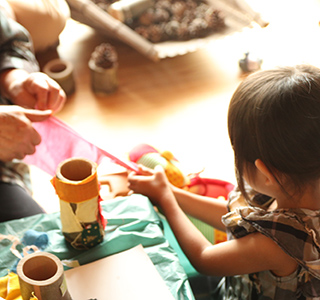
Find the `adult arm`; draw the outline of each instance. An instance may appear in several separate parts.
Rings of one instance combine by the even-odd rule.
[[[29,34],[26,29],[12,19],[7,16],[4,11],[0,9],[0,96],[9,100],[14,104],[29,108],[35,108],[43,110],[50,109],[54,111],[58,111],[63,107],[66,97],[64,92],[58,84],[44,73],[39,72],[39,65],[34,55],[32,45]]]

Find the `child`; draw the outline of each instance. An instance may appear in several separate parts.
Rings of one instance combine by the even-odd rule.
[[[161,207],[181,247],[193,265],[199,272],[209,275],[226,276],[220,286],[220,295],[225,299],[320,299],[320,70],[314,66],[301,65],[294,67],[287,67],[257,72],[249,76],[239,85],[230,102],[228,116],[228,126],[231,143],[234,150],[238,188],[230,194],[227,208],[224,201],[194,195],[180,189],[170,186],[164,172],[159,168],[152,170],[142,169],[142,175],[131,173],[129,177],[129,186],[134,192],[143,194],[149,197],[154,205]],[[192,215],[220,229],[225,229],[229,237],[229,241],[215,245],[209,243],[188,219],[185,213]]]

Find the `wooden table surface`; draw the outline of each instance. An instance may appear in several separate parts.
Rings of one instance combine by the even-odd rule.
[[[125,44],[109,38],[82,24],[70,20],[60,38],[60,44],[57,49],[59,57],[73,63],[76,88],[76,92],[70,96],[64,108],[57,116],[66,122],[86,138],[116,156],[125,160],[130,149],[140,143],[147,143],[161,150],[170,150],[180,161],[187,172],[197,172],[205,168],[203,176],[218,178],[234,182],[233,155],[227,132],[227,116],[228,104],[233,93],[243,77],[238,63],[247,51],[263,59],[262,69],[281,65],[305,62],[320,66],[320,36],[319,23],[320,17],[319,0],[294,1],[296,0],[247,1],[270,22],[269,26],[262,29],[257,25],[217,41],[204,49],[184,55],[153,62]],[[115,93],[104,96],[98,96],[93,93],[90,84],[90,76],[88,61],[94,47],[105,41],[115,46],[119,57],[119,67],[118,72],[119,88]],[[49,52],[41,56],[40,63],[50,60],[55,54]]]

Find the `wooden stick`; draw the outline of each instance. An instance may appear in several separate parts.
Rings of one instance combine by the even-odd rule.
[[[269,25],[269,22],[266,21],[262,19],[261,15],[257,12],[252,9],[248,3],[244,0],[235,0],[235,1],[239,7],[250,15],[256,23],[258,23],[261,27],[265,27]]]
[[[93,23],[97,26],[97,27],[112,33],[122,41],[126,43],[131,46],[144,55],[155,61],[159,60],[158,54],[153,44],[145,39],[137,33],[129,28],[124,24],[118,20],[117,20],[89,0],[68,0],[69,5],[81,14],[86,16]]]

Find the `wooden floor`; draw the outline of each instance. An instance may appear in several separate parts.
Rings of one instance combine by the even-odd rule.
[[[57,50],[60,57],[71,62],[74,66],[74,72],[76,84],[76,92],[68,100],[63,110],[57,116],[70,125],[87,139],[116,156],[126,159],[128,151],[139,143],[147,143],[161,150],[170,150],[189,172],[198,172],[204,168],[203,176],[218,178],[234,182],[233,155],[229,142],[226,124],[228,104],[232,94],[242,78],[238,63],[247,50],[263,59],[263,70],[279,65],[302,63],[311,63],[320,67],[320,33],[319,22],[320,18],[319,1],[313,0],[257,0],[247,1],[256,10],[262,13],[263,17],[271,23],[264,29],[256,26],[220,40],[202,50],[182,56],[167,58],[155,63],[121,42],[109,39],[86,26],[70,20],[60,38],[60,44]],[[118,72],[119,88],[114,94],[98,98],[91,90],[89,70],[87,64],[93,48],[103,42],[108,42],[115,46],[119,56],[119,68]],[[41,202],[49,189],[43,181],[45,176],[34,180],[36,198]],[[41,63],[50,60],[54,54],[49,52],[39,58]],[[45,208],[50,211],[56,210],[57,206],[49,204],[46,196]]]

